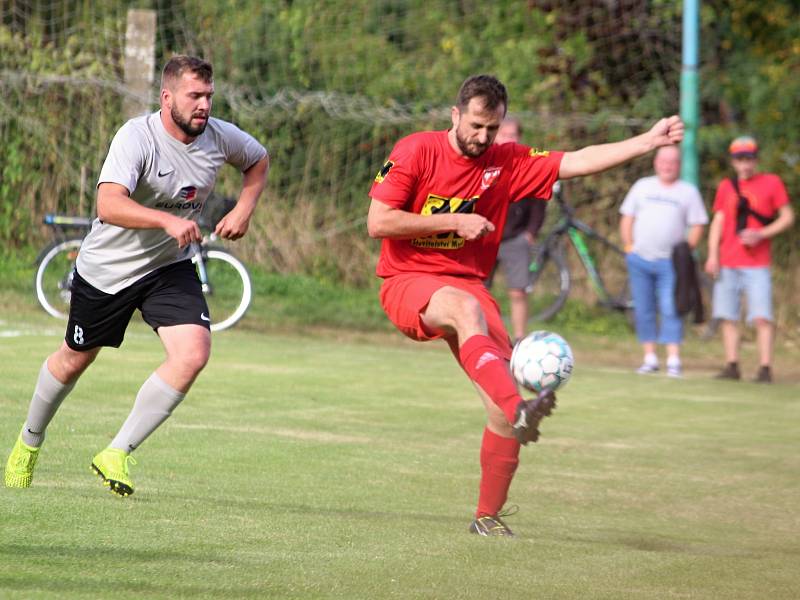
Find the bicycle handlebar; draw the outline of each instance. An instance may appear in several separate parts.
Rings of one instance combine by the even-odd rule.
[[[50,213],[43,216],[43,223],[47,225],[54,226],[81,227],[87,228],[91,226],[93,219],[88,217],[71,216],[55,214]]]
[[[575,216],[575,212],[573,208],[565,202],[562,192],[562,184],[558,179],[553,186],[552,194],[552,198],[557,203],[563,214],[567,216],[571,221]]]
[[[44,215],[43,219],[43,223],[52,227],[58,228],[60,227],[69,228],[71,227],[89,229],[92,225],[93,219],[89,217],[84,217],[49,213]],[[219,238],[213,230],[208,233],[199,245],[204,245],[210,242],[214,242]],[[205,218],[201,216],[197,223],[201,228],[210,229],[209,224]]]

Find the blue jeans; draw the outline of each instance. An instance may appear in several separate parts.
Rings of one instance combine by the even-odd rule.
[[[671,259],[647,260],[633,253],[628,253],[626,257],[633,301],[637,336],[640,342],[656,342],[660,344],[680,344],[683,336],[683,325],[675,306],[675,289],[676,277]]]

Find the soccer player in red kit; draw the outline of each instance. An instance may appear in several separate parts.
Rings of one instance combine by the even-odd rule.
[[[418,132],[398,141],[376,178],[370,192],[371,201],[367,222],[369,236],[383,239],[376,274],[384,279],[380,292],[381,305],[394,325],[407,336],[420,342],[443,337],[483,400],[488,416],[480,451],[481,475],[478,505],[470,532],[485,536],[509,536],[514,535],[498,515],[504,504],[518,463],[520,445],[539,439],[539,423],[555,407],[555,396],[548,391],[529,401],[522,400],[508,367],[512,348],[497,303],[482,283],[494,266],[509,204],[527,197],[550,198],[554,181],[600,172],[664,145],[679,143],[683,136],[683,122],[676,116],[659,120],[648,132],[619,142],[587,147],[575,152],[545,152],[515,143],[492,145],[508,104],[505,86],[491,75],[470,76],[462,85],[451,111],[452,127],[446,131]]]

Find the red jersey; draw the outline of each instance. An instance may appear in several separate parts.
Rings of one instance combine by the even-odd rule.
[[[713,207],[714,212],[723,212],[724,218],[719,253],[721,266],[732,268],[765,267],[771,265],[771,240],[765,239],[755,246],[749,247],[742,244],[736,232],[738,197],[731,181],[726,178],[718,186]],[[776,174],[759,173],[748,179],[738,181],[739,190],[748,201],[751,209],[765,216],[774,216],[777,210],[789,202],[787,191],[782,181]],[[764,226],[751,214],[747,220],[747,228],[759,229]]]
[[[383,239],[381,252],[376,271],[381,278],[401,273],[417,272],[486,278],[494,266],[506,219],[509,203],[531,197],[549,199],[558,174],[563,153],[540,151],[516,143],[492,144],[478,159],[459,155],[449,144],[447,130],[415,133],[398,141],[370,189],[370,197],[395,208],[423,215],[443,213],[479,213],[494,224],[495,231],[474,241],[467,241],[452,231],[414,239]]]

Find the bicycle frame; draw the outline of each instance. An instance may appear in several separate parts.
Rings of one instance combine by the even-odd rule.
[[[191,245],[192,255],[191,259],[197,269],[199,278],[201,283],[201,287],[204,294],[210,293],[211,289],[203,255],[203,251],[200,243],[194,241]]]
[[[601,243],[607,249],[624,257],[624,252],[586,224],[578,220],[570,220],[569,227],[567,233],[580,258],[583,265],[589,277],[592,286],[602,303],[609,307],[620,309],[630,308],[629,302],[613,298],[597,268],[596,263],[590,252],[583,235]]]
[[[611,242],[585,223],[574,216],[574,211],[558,194],[554,197],[563,215],[544,241],[542,248],[531,264],[531,270],[535,271],[540,263],[544,253],[553,253],[562,251],[558,248],[560,239],[566,235],[574,247],[583,266],[589,278],[590,285],[597,295],[601,304],[609,308],[620,310],[632,309],[632,303],[629,298],[622,299],[614,298],[608,289],[586,242],[587,238],[601,243],[604,247],[624,258],[624,251]]]

